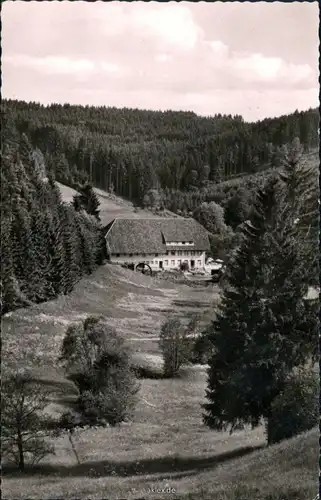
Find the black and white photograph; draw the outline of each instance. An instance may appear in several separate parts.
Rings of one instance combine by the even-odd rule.
[[[57,1],[5,0],[1,7],[1,301],[1,449],[2,497],[6,500],[319,500],[319,393],[320,194],[319,177],[319,2]]]

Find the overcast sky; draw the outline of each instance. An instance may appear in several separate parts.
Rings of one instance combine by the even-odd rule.
[[[191,110],[203,115],[219,113],[240,114],[247,120],[255,120],[318,106],[318,3],[298,2],[216,3],[98,2],[17,2],[6,1],[2,6],[2,97],[49,103],[53,102],[156,109]]]

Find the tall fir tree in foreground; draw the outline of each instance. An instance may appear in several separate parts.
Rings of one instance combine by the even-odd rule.
[[[208,373],[207,402],[204,406],[204,421],[209,427],[220,430],[237,428],[249,424],[256,427],[262,418],[268,420],[271,414],[271,406],[273,401],[283,389],[287,378],[295,367],[303,365],[316,354],[318,328],[317,303],[305,300],[311,274],[310,262],[302,263],[303,234],[297,224],[289,224],[293,214],[289,200],[291,186],[295,186],[291,196],[295,196],[294,191],[302,187],[303,172],[297,161],[287,168],[293,182],[287,176],[269,181],[263,190],[259,191],[249,220],[243,225],[244,239],[227,272],[227,285],[217,317],[209,334],[212,350]],[[308,189],[300,195],[308,197]]]

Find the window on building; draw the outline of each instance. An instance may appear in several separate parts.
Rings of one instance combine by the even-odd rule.
[[[166,251],[166,255],[169,255],[169,251]]]
[[[168,265],[169,260],[168,262],[168,260],[164,260],[164,265]]]
[[[133,254],[131,253],[130,252],[129,257],[133,257]]]
[[[157,253],[155,253],[155,257],[158,257],[159,254]]]
[[[146,264],[149,264],[149,261],[145,261]]]
[[[182,241],[182,244],[185,245],[185,241]]]
[[[175,255],[175,251],[171,251],[171,255]]]
[[[182,251],[178,251],[178,255],[181,256],[182,256]]]
[[[116,253],[116,257],[120,257],[120,256],[119,252],[117,255]]]
[[[200,267],[201,265],[201,260],[198,260],[197,262]]]
[[[180,260],[178,260],[178,265],[180,266],[182,261]]]
[[[171,265],[174,266],[175,264],[175,260],[171,260]]]

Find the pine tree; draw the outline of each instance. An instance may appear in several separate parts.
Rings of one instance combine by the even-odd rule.
[[[47,249],[49,253],[49,265],[47,273],[47,281],[49,289],[52,289],[54,296],[56,296],[62,293],[66,290],[65,279],[65,255],[63,243],[61,224],[57,213],[47,213],[46,216]]]
[[[213,324],[209,338],[214,352],[209,362],[207,398],[209,402],[204,405],[204,422],[211,427],[220,430],[230,427],[231,431],[236,428],[245,424],[258,425],[262,417],[268,420],[273,400],[283,388],[286,378],[294,367],[302,364],[313,355],[313,344],[317,337],[312,338],[316,331],[317,318],[308,313],[304,296],[306,288],[297,269],[300,258],[291,238],[287,237],[280,231],[279,182],[272,178],[258,195],[249,221],[243,225],[244,239],[233,261],[229,263],[227,274],[228,285],[224,292],[220,310]]]
[[[58,208],[58,207],[62,202],[62,198],[60,190],[55,181],[55,178],[51,173],[48,177],[48,195],[49,195],[48,199],[48,203],[51,207],[54,210]]]
[[[1,233],[0,256],[1,263],[0,272],[1,282],[1,291],[0,295],[1,303],[1,315],[5,314],[10,311],[18,307],[22,307],[30,304],[30,302],[27,298],[21,291],[18,281],[15,276],[14,261],[16,254],[13,244],[11,228],[11,217],[4,217],[2,214],[1,221]]]
[[[12,200],[18,197],[20,193],[21,189],[21,185],[19,183],[18,177],[12,158],[3,156],[1,158],[1,208],[2,212],[11,213],[12,207]]]
[[[69,165],[68,161],[63,153],[61,153],[57,158],[55,162],[55,176],[57,180],[63,183],[70,184],[71,178],[70,168]]]
[[[73,200],[73,204],[74,208],[78,211],[82,208],[89,214],[94,216],[100,222],[99,208],[100,204],[98,197],[94,191],[91,184],[88,183],[79,187],[80,195],[74,196]]]
[[[79,212],[83,209],[81,201],[81,195],[77,194],[78,195],[74,195],[73,198],[72,204],[75,211]]]
[[[19,155],[22,162],[24,166],[26,173],[31,177],[33,176],[35,172],[35,168],[33,156],[33,152],[32,147],[28,138],[26,134],[23,133],[20,140],[19,147]]]
[[[79,262],[77,262],[77,254],[76,247],[77,243],[76,230],[74,215],[72,208],[62,204],[59,208],[59,215],[62,226],[62,233],[65,259],[64,264],[64,273],[65,293],[69,293],[72,291],[74,284],[78,281],[80,273],[79,266]]]
[[[43,181],[47,179],[47,175],[45,163],[43,154],[42,153],[37,147],[32,153],[32,158],[34,162],[35,176],[34,175],[35,181],[38,181],[38,185],[42,183],[43,183]]]
[[[96,258],[95,251],[96,253],[96,248],[92,239],[92,233],[87,228],[86,222],[88,222],[82,214],[77,214],[76,219],[76,224],[78,236],[80,259],[80,266],[82,274],[90,274],[95,269],[96,265]]]
[[[87,190],[86,194],[87,198],[87,213],[94,216],[99,222],[100,220],[100,213],[99,209],[100,203],[97,195],[94,191],[92,187],[91,188]]]
[[[309,274],[309,278],[304,279],[312,284],[318,283],[319,271],[318,252],[319,244],[319,199],[320,195],[318,177],[318,170],[313,166],[308,166],[302,158],[302,147],[298,138],[295,138],[292,142],[283,161],[283,168],[280,173],[280,177],[282,181],[282,222],[283,226],[289,233],[293,233],[293,244],[296,245],[301,257],[300,268],[301,266],[301,273]]]
[[[98,225],[92,228],[95,232],[95,262],[97,266],[98,266],[102,265],[107,258],[107,251],[105,235],[104,230]]]
[[[32,302],[37,296],[37,264],[38,266],[35,250],[33,243],[30,216],[25,206],[23,205],[17,200],[17,201],[13,207],[12,220],[12,232],[13,242],[16,246],[14,253],[14,261],[15,275],[19,282],[21,290]]]
[[[1,153],[4,158],[8,157],[12,158],[18,150],[19,146],[19,133],[17,130],[14,115],[15,114],[8,110],[6,111],[1,110]]]
[[[34,302],[41,302],[47,300],[48,290],[48,284],[46,276],[48,271],[50,261],[49,258],[49,254],[46,247],[47,243],[46,227],[43,212],[40,206],[33,202],[30,214],[30,223],[32,247],[33,249],[35,259],[35,263],[32,288],[30,283],[33,295],[29,294],[30,299]]]

